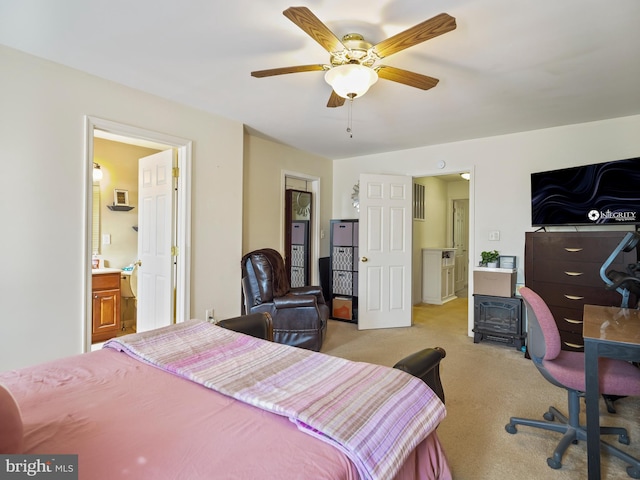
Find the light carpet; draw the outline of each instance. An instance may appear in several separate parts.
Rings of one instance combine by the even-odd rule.
[[[359,331],[356,324],[330,320],[322,352],[352,360],[391,366],[403,357],[427,347],[443,346],[447,353],[441,364],[441,375],[446,397],[447,417],[439,427],[438,432],[456,480],[508,479],[531,480],[545,479],[580,480],[587,478],[586,442],[570,446],[564,457],[562,469],[554,470],[547,466],[546,459],[551,455],[562,435],[519,425],[517,434],[511,436],[504,428],[511,416],[542,419],[542,415],[552,404],[567,414],[567,396],[565,391],[552,385],[544,379],[532,363],[519,351],[502,343],[485,341],[475,344],[467,334],[467,298],[460,298],[440,306],[424,304],[414,307],[414,323],[413,327]],[[620,447],[635,457],[640,457],[640,398],[625,398],[616,402],[617,415],[608,414],[601,400],[601,425],[626,426],[632,445]],[[628,479],[625,463],[602,453],[602,479]],[[615,437],[610,437],[610,443],[620,446]],[[582,400],[582,417],[584,422],[584,404]]]

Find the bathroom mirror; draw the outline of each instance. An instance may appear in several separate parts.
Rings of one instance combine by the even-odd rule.
[[[291,287],[297,287],[309,285],[310,281],[310,232],[312,204],[312,192],[291,189],[287,189],[285,193],[285,263],[289,276]]]

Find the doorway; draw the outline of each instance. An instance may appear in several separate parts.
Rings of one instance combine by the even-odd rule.
[[[289,255],[291,251],[291,238],[286,236],[291,227],[290,222],[292,217],[287,215],[287,190],[295,190],[309,193],[310,206],[308,214],[309,218],[309,222],[307,226],[307,235],[309,240],[308,251],[308,271],[304,280],[313,285],[319,285],[320,279],[319,269],[320,241],[319,241],[321,233],[320,224],[320,178],[297,172],[287,171],[282,171],[282,193],[281,197],[282,201],[281,213],[281,234],[283,249],[285,256]]]
[[[296,288],[310,285],[310,256],[311,238],[310,233],[312,201],[312,193],[305,190],[288,189],[285,193],[285,244],[284,257],[289,282],[292,288]]]
[[[469,235],[469,220],[468,216],[469,206],[469,198],[462,199],[458,198],[452,200],[453,214],[452,212],[453,222],[452,226],[453,246],[455,249],[455,291],[457,296],[468,296],[469,257],[468,241]]]
[[[454,293],[459,298],[468,298],[473,286],[469,265],[469,252],[473,251],[473,220],[474,216],[473,207],[473,175],[469,175],[469,180],[459,172],[450,174],[414,177],[414,182],[425,183],[426,187],[425,203],[426,217],[425,221],[421,222],[414,221],[414,269],[413,282],[414,304],[419,305],[422,300],[422,248],[437,247],[456,248],[456,244],[461,242],[459,235],[466,229],[466,246],[458,247],[462,250],[466,250],[462,258],[455,258],[458,268],[453,271],[458,284],[454,283]],[[473,302],[467,302],[467,335],[473,336]],[[464,212],[464,217],[457,216],[457,220],[463,220],[464,228],[456,228],[456,208],[458,213]]]
[[[83,325],[84,351],[91,350],[93,306],[92,297],[92,255],[95,248],[93,223],[94,215],[93,203],[94,199],[93,177],[94,163],[94,137],[106,137],[118,142],[127,143],[161,150],[174,149],[177,155],[177,164],[175,189],[176,207],[171,209],[170,220],[173,227],[172,237],[174,241],[172,246],[175,275],[171,285],[167,286],[167,294],[175,299],[171,322],[181,322],[190,318],[190,295],[189,290],[190,266],[190,230],[192,146],[189,140],[93,117],[86,116],[85,121],[85,162],[87,169],[86,178],[85,213],[86,224],[85,233],[86,238],[84,255],[86,268],[84,304],[85,320]]]
[[[454,291],[457,296],[467,296],[469,279],[469,256],[470,230],[469,225],[471,216],[469,203],[471,186],[469,181],[458,173],[452,174],[414,177],[414,182],[425,186],[424,210],[425,214],[425,219],[414,219],[414,270],[419,273],[414,274],[414,305],[422,302],[422,248],[455,248],[454,278]]]

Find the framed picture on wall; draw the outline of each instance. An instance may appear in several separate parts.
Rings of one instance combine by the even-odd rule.
[[[114,192],[114,205],[117,206],[129,206],[128,196],[128,192],[127,190],[115,189]]]

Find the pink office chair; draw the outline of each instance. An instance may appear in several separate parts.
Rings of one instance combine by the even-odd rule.
[[[542,298],[529,288],[523,287],[520,291],[525,303],[527,313],[528,331],[527,341],[529,353],[536,367],[549,382],[568,391],[568,417],[559,412],[555,407],[551,406],[543,416],[546,421],[512,417],[505,427],[506,431],[512,434],[517,432],[516,425],[523,425],[558,432],[564,434],[553,454],[547,461],[550,467],[556,469],[561,467],[562,456],[570,444],[586,440],[586,427],[579,424],[580,398],[584,396],[585,384],[584,353],[561,350],[560,335],[551,312]],[[640,369],[625,361],[601,358],[599,365],[600,380],[599,385],[600,392],[605,394],[627,396],[640,396]],[[640,478],[640,461],[601,439],[601,448],[631,465],[627,469],[628,475],[633,478]],[[600,431],[601,435],[618,435],[618,443],[629,445],[629,438],[625,428],[601,427]]]

